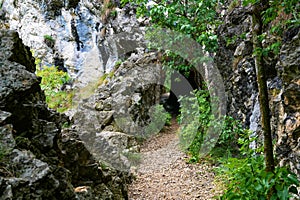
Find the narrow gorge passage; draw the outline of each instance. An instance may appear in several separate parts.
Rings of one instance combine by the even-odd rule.
[[[151,200],[158,199],[179,200],[206,199],[204,200],[212,199],[215,195],[219,193],[214,182],[214,174],[212,171],[212,166],[205,164],[187,164],[187,155],[180,150],[178,145],[179,141],[176,132],[179,127],[174,118],[170,127],[167,127],[158,135],[150,139],[143,144],[141,148],[142,159],[135,175],[137,177],[130,186],[129,184],[129,200]]]

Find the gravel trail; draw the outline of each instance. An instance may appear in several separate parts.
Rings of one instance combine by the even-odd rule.
[[[172,125],[168,127],[158,135],[146,141],[141,148],[142,159],[140,164],[135,173],[136,178],[129,187],[129,200],[156,200],[160,199],[173,200],[187,200],[200,199],[207,200],[212,199],[215,195],[220,193],[216,188],[214,181],[214,174],[211,169],[213,168],[208,164],[188,164],[186,161],[188,156],[180,150],[178,145],[179,141],[176,132],[178,128],[178,124],[172,119]]]

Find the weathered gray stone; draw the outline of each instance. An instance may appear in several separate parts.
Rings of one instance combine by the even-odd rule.
[[[247,8],[236,8],[224,16],[225,23],[218,28],[219,40],[219,50],[215,57],[215,62],[223,78],[225,84],[227,99],[227,114],[242,121],[246,127],[250,125],[250,118],[255,104],[257,93],[257,89],[254,61],[252,58],[252,44],[249,37],[243,40],[240,35],[251,31],[251,17]]]
[[[95,136],[102,137],[108,141],[108,142],[111,146],[115,146],[122,150],[128,149],[133,146],[138,144],[135,141],[134,137],[126,134],[125,133],[117,132],[103,131]]]
[[[95,157],[117,168],[129,172],[131,165],[137,164],[132,162],[131,157],[139,157],[134,153],[137,153],[139,148],[135,140],[136,137],[145,137],[145,128],[150,122],[150,107],[159,102],[160,93],[160,65],[157,64],[157,59],[154,53],[149,54],[139,54],[137,59],[130,58],[119,66],[114,72],[114,76],[106,81],[106,83],[101,85],[91,97],[80,102],[76,112],[73,117],[73,119],[81,138],[85,143],[86,147],[90,150]]]
[[[103,5],[103,1],[93,0],[67,0],[63,1],[55,0],[46,1],[42,0],[16,1],[12,0],[8,0],[3,2],[2,6],[4,18],[6,18],[6,24],[12,29],[17,31],[27,46],[34,50],[35,56],[41,60],[41,65],[51,66],[57,64],[56,58],[61,58],[60,67],[67,68],[72,77],[76,77],[78,86],[86,85],[89,81],[89,75],[93,74],[99,78],[103,72],[108,72],[112,70],[116,62],[121,58],[125,58],[138,47],[143,44],[143,32],[140,27],[132,8],[127,6],[126,8],[108,8]],[[45,40],[44,36],[50,36],[54,40]],[[116,2],[109,2],[117,4],[121,4]],[[115,16],[109,14],[116,13]]]
[[[45,101],[45,97],[39,85],[40,79],[34,74],[35,68],[34,61],[28,48],[23,45],[16,32],[0,29],[0,54],[3,55],[0,59],[0,144],[1,150],[0,175],[0,199],[76,199],[78,195],[74,189],[77,185],[83,185],[91,189],[91,199],[103,199],[100,194],[110,191],[110,199],[125,199],[127,195],[127,188],[125,184],[128,178],[128,175],[113,171],[107,172],[105,176],[98,162],[96,162],[93,156],[87,149],[79,137],[79,135],[75,130],[69,129],[61,133],[61,127],[64,122],[69,122],[66,117],[48,109]],[[111,119],[112,113],[108,111],[102,120],[107,124]],[[117,179],[119,182],[113,181]]]
[[[289,41],[284,44],[281,49],[279,56],[280,58],[276,66],[280,78],[282,82],[282,88],[278,88],[274,91],[275,95],[273,102],[277,107],[274,118],[278,119],[277,123],[276,132],[277,139],[276,146],[276,152],[281,165],[288,166],[300,177],[300,105],[300,70],[299,66],[300,60],[300,30],[298,27],[298,33]]]
[[[0,111],[0,124],[4,123],[7,119],[8,118],[11,116],[11,113],[3,111]]]
[[[5,153],[9,153],[15,146],[16,145],[15,142],[13,135],[13,126],[11,124],[7,124],[3,126],[0,126],[0,140],[1,145],[0,150]]]
[[[242,121],[244,126],[252,131],[254,135],[260,135],[261,128],[255,67],[252,55],[252,49],[251,34],[251,13],[248,7],[235,8],[224,16],[224,23],[218,28],[219,42],[219,49],[215,57],[215,61],[224,80],[228,100],[227,109],[229,115]],[[289,166],[300,178],[299,162],[300,158],[299,149],[299,126],[300,90],[299,73],[300,53],[299,26],[285,31],[283,39],[284,43],[279,54],[264,58],[264,62],[267,73],[267,82],[269,91],[270,107],[272,117],[271,122],[273,136],[276,140],[275,151],[281,165]],[[264,41],[264,47],[271,44],[275,39],[268,35]],[[268,27],[265,27],[264,33],[269,32]],[[259,144],[251,144],[254,149]],[[242,38],[240,34],[246,34]]]

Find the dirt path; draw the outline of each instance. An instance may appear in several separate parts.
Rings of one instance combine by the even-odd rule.
[[[158,199],[177,200],[184,200],[201,199],[206,200],[211,199],[219,192],[215,190],[214,179],[214,175],[211,171],[211,167],[207,164],[187,164],[186,162],[187,156],[179,150],[178,144],[178,140],[176,133],[178,126],[173,119],[172,125],[157,136],[145,142],[141,149],[142,158],[142,162],[137,170],[136,179],[129,187],[129,200],[154,200]]]

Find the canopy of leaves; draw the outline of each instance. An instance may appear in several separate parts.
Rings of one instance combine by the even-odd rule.
[[[164,28],[168,28],[175,31],[183,33],[187,35],[195,40],[200,44],[204,46],[206,50],[211,51],[216,51],[217,47],[217,37],[214,33],[214,29],[219,23],[216,10],[217,10],[218,2],[217,0],[175,0],[171,1],[167,0],[158,1],[138,0],[132,0],[131,2],[138,5],[137,10],[137,16],[146,16],[150,18],[151,25],[155,26],[159,26]]]

